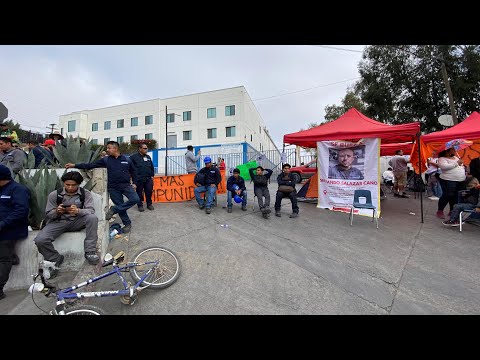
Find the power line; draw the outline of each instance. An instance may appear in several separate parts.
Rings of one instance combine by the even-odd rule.
[[[337,82],[321,85],[305,89],[295,91],[273,96],[255,99],[252,99],[252,101],[258,101],[272,98],[279,97],[292,94],[303,92],[318,88],[325,87],[342,83],[352,81],[359,79],[361,78],[359,77],[355,77],[357,78],[353,78]]]
[[[352,52],[363,53],[363,50],[358,50],[343,48],[330,46],[322,45],[308,45],[314,47],[319,47],[331,49],[337,50],[344,51]]]

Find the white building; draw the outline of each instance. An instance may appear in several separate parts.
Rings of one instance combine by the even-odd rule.
[[[63,135],[70,135],[93,139],[96,144],[103,144],[112,140],[119,142],[130,142],[137,139],[156,139],[158,148],[166,148],[166,133],[168,137],[168,148],[184,148],[188,145],[199,146],[209,146],[235,144],[247,144],[259,151],[272,150],[278,150],[270,136],[262,119],[244,86],[237,87],[164,99],[156,99],[91,110],[78,111],[60,116],[59,126]]]

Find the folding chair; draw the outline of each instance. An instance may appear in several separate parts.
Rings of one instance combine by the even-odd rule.
[[[464,213],[471,213],[469,214],[475,213],[475,210],[464,210],[460,212],[459,218],[460,226],[459,225],[460,232],[462,232],[463,216]]]
[[[353,203],[351,209],[349,219],[350,217],[350,225],[353,226],[353,222],[354,210],[355,208],[362,209],[371,209],[373,210],[373,214],[372,223],[375,219],[377,230],[378,228],[378,218],[376,215],[376,207],[373,205],[371,196],[371,192],[368,190],[355,190],[354,192],[354,196]],[[362,197],[366,198],[366,199],[365,203],[360,203],[360,202],[359,198]]]

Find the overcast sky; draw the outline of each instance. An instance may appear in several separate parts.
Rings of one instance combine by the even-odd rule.
[[[254,102],[276,144],[281,147],[284,134],[295,132],[313,122],[318,123],[324,121],[324,106],[331,104],[339,104],[347,89],[359,76],[357,68],[364,46],[357,45],[299,46],[250,46],[230,45],[208,46],[159,46],[0,46],[0,100],[9,110],[9,118],[19,122],[24,128],[47,133],[46,126],[50,123],[58,123],[59,115],[78,111],[158,98],[167,98],[244,85]]]

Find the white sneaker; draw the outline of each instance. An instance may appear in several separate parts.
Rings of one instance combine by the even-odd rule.
[[[431,196],[427,198],[431,200],[438,201],[439,199],[439,198],[435,196]]]

